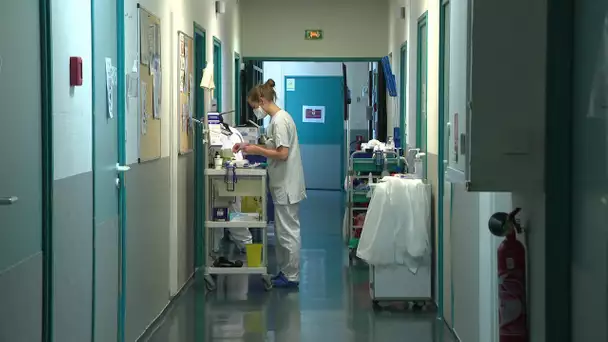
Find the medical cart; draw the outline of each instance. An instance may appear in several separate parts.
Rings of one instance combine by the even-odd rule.
[[[360,151],[356,151],[351,154],[349,159],[347,204],[347,228],[345,234],[349,249],[349,259],[352,261],[355,257],[359,239],[365,217],[371,198],[371,188],[368,183],[371,174],[372,182],[376,183],[387,173],[401,172],[404,164],[396,152],[388,152],[378,151],[372,152]]]
[[[273,288],[267,265],[267,208],[266,204],[267,198],[267,170],[260,168],[238,168],[234,166],[226,165],[219,169],[206,168],[205,173],[205,201],[206,205],[205,234],[206,249],[204,278],[208,290],[213,291],[216,287],[214,276],[220,275],[257,274],[261,275],[266,290]],[[261,265],[252,267],[245,264],[240,267],[213,267],[213,256],[214,230],[225,228],[253,228],[262,230],[262,248]],[[229,198],[238,197],[250,196],[262,198],[260,213],[251,215],[248,220],[230,221],[229,216],[218,217],[218,207],[227,210],[225,203],[220,203]]]

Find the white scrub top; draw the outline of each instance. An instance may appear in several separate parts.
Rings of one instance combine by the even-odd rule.
[[[284,205],[298,203],[306,198],[306,192],[304,176],[297,131],[295,123],[290,115],[282,109],[273,116],[267,130],[268,136],[266,143],[266,147],[270,149],[276,149],[282,146],[288,149],[288,158],[284,161],[268,158],[269,187],[275,204]]]

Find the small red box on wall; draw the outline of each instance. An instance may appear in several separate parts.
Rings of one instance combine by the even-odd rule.
[[[70,86],[74,87],[75,86],[81,86],[83,82],[83,75],[82,58],[80,57],[70,57]]]

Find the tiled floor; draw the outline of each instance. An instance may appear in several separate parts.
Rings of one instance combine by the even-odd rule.
[[[237,341],[260,342],[268,341],[287,342],[365,342],[375,341],[450,342],[455,341],[441,322],[437,321],[433,312],[407,312],[403,311],[377,312],[373,310],[368,290],[368,272],[365,266],[349,266],[347,254],[341,235],[343,204],[342,193],[311,191],[301,210],[303,248],[301,262],[302,270],[300,292],[276,289],[265,293],[260,277],[234,276],[218,279],[216,292],[207,293],[202,279],[198,280],[187,290],[148,341],[155,342],[186,342]]]

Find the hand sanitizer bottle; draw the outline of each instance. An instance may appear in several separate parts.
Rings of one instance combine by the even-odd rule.
[[[418,152],[415,156],[414,163],[414,172],[417,179],[424,179],[424,166],[422,158],[426,154],[422,152]]]

